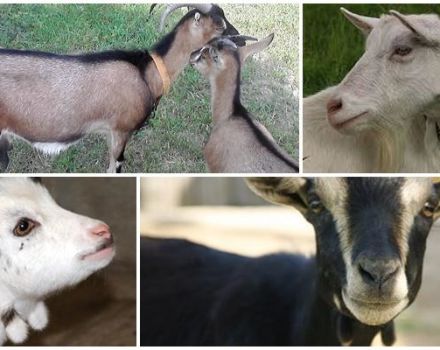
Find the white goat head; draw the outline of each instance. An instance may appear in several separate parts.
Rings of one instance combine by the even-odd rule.
[[[74,285],[110,263],[114,255],[113,240],[108,226],[100,221],[72,213],[58,206],[47,191],[41,184],[26,178],[0,178],[0,314],[4,320],[0,328],[0,344],[9,339],[15,342],[25,341],[27,334],[27,324],[36,329],[43,329],[47,323],[47,311],[41,300],[49,294],[65,287]]]
[[[440,83],[438,79],[440,72],[440,18],[436,15],[403,15],[395,11],[390,11],[390,15],[385,15],[379,18],[374,18],[357,15],[346,10],[341,9],[347,19],[358,28],[367,36],[365,52],[362,56],[336,89],[327,105],[327,114],[329,123],[336,129],[342,132],[351,133],[366,130],[383,129],[401,125],[415,115],[419,115],[439,102],[440,92]]]

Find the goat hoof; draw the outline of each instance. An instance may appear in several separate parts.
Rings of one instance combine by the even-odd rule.
[[[31,327],[32,328],[36,330],[42,330],[47,326],[48,322],[48,312],[47,308],[43,302],[38,302],[36,305],[35,309],[30,313],[28,320],[28,322]]]
[[[26,323],[19,317],[15,316],[12,321],[8,324],[6,328],[6,332],[7,338],[11,340],[13,343],[18,344],[23,342],[27,339],[28,333],[28,327]]]

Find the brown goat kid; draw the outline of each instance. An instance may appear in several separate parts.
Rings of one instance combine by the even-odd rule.
[[[240,73],[241,67],[247,57],[266,48],[272,42],[274,35],[272,34],[257,43],[241,47],[236,46],[237,40],[257,40],[251,37],[241,36],[222,37],[213,39],[203,47],[191,54],[190,63],[203,75],[208,78],[211,86],[211,105],[214,127],[204,150],[204,155],[210,172],[259,173],[287,173],[298,172],[298,165],[284,150],[279,147],[267,129],[252,116],[240,102]]]
[[[114,51],[77,55],[60,55],[42,52],[0,49],[0,168],[6,169],[9,162],[8,151],[11,147],[7,135],[12,135],[25,140],[37,148],[47,153],[59,153],[88,133],[102,133],[107,136],[110,152],[109,172],[120,171],[124,155],[125,146],[133,132],[143,125],[169,86],[177,77],[188,63],[190,54],[213,38],[226,34],[238,34],[237,30],[227,21],[221,8],[210,4],[179,4],[168,6],[161,19],[161,28],[168,14],[180,7],[189,6],[196,8],[184,16],[175,27],[154,46],[150,54],[147,50],[131,51]]]

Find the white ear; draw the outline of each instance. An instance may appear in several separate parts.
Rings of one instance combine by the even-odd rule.
[[[424,29],[409,17],[402,14],[397,11],[393,10],[388,11],[392,16],[396,17],[399,21],[415,34],[421,41],[427,45],[435,45],[435,43],[439,41],[437,40],[431,40],[429,37],[429,33],[424,33]]]
[[[340,9],[344,16],[355,26],[359,29],[367,36],[371,31],[377,24],[380,20],[378,18],[363,16],[355,14],[341,7]]]
[[[249,56],[254,54],[263,50],[269,46],[273,40],[274,36],[274,32],[266,37],[257,42],[256,43],[240,47],[239,50],[240,61],[243,63]]]

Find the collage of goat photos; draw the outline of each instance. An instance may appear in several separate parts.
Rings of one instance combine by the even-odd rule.
[[[155,3],[145,0],[124,1],[0,0],[0,346],[132,348],[195,347],[363,346],[440,347],[440,164],[440,3],[375,3],[371,0],[304,0],[201,3]]]

